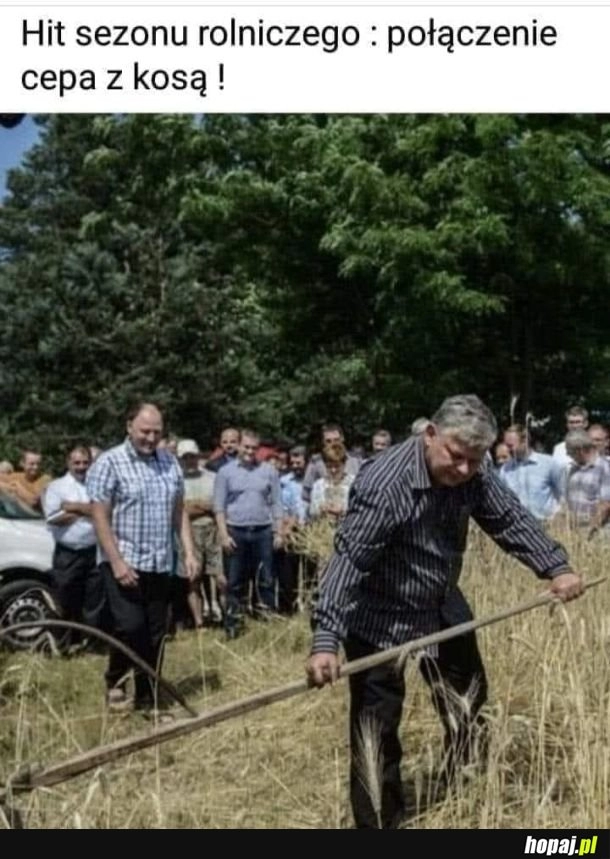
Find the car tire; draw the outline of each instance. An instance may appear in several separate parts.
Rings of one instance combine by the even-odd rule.
[[[43,582],[33,579],[19,579],[0,586],[0,630],[20,622],[59,618],[51,588]],[[0,639],[0,646],[13,650],[60,650],[61,631],[49,630],[34,627],[12,633]]]

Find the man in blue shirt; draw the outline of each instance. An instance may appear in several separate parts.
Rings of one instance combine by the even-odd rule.
[[[527,432],[521,425],[516,424],[509,427],[504,433],[503,439],[511,455],[511,459],[502,465],[499,471],[500,478],[517,496],[522,505],[541,522],[550,521],[559,510],[563,493],[563,468],[552,456],[531,450],[529,446]]]
[[[139,403],[128,413],[126,441],[102,453],[87,474],[87,488],[92,504],[92,515],[99,547],[98,558],[104,579],[114,634],[128,645],[153,668],[157,669],[162,641],[166,632],[171,580],[176,564],[175,535],[179,535],[183,546],[187,579],[196,578],[198,571],[189,519],[184,509],[184,480],[177,457],[158,446],[163,434],[163,418],[159,409],[152,403]],[[112,649],[106,676],[108,705],[114,710],[128,705],[124,679],[131,666],[128,659],[120,652]],[[147,711],[154,707],[154,691],[146,673],[135,671],[135,709]]]
[[[255,570],[254,610],[262,620],[275,612],[275,583],[273,575],[273,550],[282,547],[281,527],[283,519],[279,475],[276,469],[267,462],[257,462],[256,454],[260,443],[259,435],[250,430],[242,430],[237,457],[218,471],[214,489],[214,505],[220,541],[228,560],[226,575],[227,579],[225,625],[228,638],[237,638],[242,626],[242,596],[248,581],[248,570]]]

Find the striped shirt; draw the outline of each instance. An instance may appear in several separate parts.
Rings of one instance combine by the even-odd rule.
[[[458,487],[433,486],[425,461],[423,438],[415,436],[364,463],[352,488],[348,510],[335,538],[335,551],[321,579],[319,596],[313,611],[314,634],[312,652],[335,652],[349,633],[382,650],[439,630],[443,621],[453,624],[469,618],[469,609],[457,586],[465,547],[469,516],[502,548],[533,570],[541,578],[549,578],[569,568],[568,557],[560,544],[549,538],[486,462],[472,479]]]
[[[166,573],[171,572],[175,567],[174,526],[175,505],[184,497],[184,480],[178,460],[164,449],[158,449],[150,456],[142,456],[137,452],[128,438],[125,442],[102,453],[88,471],[86,485],[92,502],[110,502],[112,510],[111,525],[121,556],[127,564],[140,571]],[[98,548],[98,562],[108,560]]]

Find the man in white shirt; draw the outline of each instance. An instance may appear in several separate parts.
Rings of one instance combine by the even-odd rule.
[[[64,618],[99,628],[103,626],[105,600],[103,582],[96,561],[96,537],[91,518],[91,506],[85,483],[85,479],[90,463],[90,453],[86,446],[77,446],[70,451],[67,458],[67,471],[61,478],[51,481],[41,499],[47,526],[55,541],[52,574],[58,603]],[[82,637],[72,632],[65,640],[75,645]]]

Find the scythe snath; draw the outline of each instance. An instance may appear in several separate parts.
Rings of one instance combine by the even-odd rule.
[[[246,714],[305,692],[312,688],[304,677],[298,680],[220,706],[167,725],[162,725],[150,732],[96,747],[59,763],[45,767],[30,766],[23,768],[11,778],[4,789],[0,789],[0,801],[19,792],[30,791],[38,787],[49,787],[63,782],[113,761],[142,750]],[[446,641],[464,634],[546,605],[558,603],[558,599],[552,592],[547,591],[527,601],[480,619],[468,621],[406,643],[342,665],[340,671],[340,679],[392,660],[402,659],[431,645]],[[62,621],[34,621],[30,624],[20,624],[10,628],[33,626],[60,625]],[[601,577],[584,584],[586,590],[605,582],[607,578]],[[158,677],[159,685],[169,685]],[[0,630],[0,637],[8,632]]]

